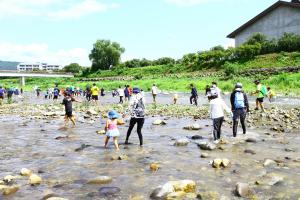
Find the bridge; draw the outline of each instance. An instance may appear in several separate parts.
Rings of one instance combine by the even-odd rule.
[[[0,70],[0,77],[20,77],[20,84],[21,86],[25,86],[25,78],[28,77],[37,77],[54,78],[73,78],[74,76],[73,74],[65,73],[67,74],[61,73],[57,73],[47,72],[49,73],[43,72],[36,72],[32,71],[28,72],[20,71],[4,70]]]

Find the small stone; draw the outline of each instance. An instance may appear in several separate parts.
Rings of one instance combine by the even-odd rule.
[[[220,196],[218,192],[213,191],[209,191],[207,192],[201,192],[198,194],[197,195],[197,199],[202,200],[219,200],[220,198]]]
[[[186,138],[182,138],[177,140],[176,141],[174,145],[177,146],[187,146],[189,142],[190,141]]]
[[[22,168],[20,172],[21,175],[24,176],[30,176],[32,173],[32,171],[26,168]]]
[[[256,152],[252,150],[248,149],[247,149],[243,151],[245,152],[243,153],[252,154],[252,155],[256,154]]]
[[[222,160],[222,166],[226,168],[227,167],[230,165],[230,160],[225,158],[223,159]]]
[[[120,192],[121,190],[120,188],[116,187],[103,187],[99,189],[99,194],[102,196],[111,196],[116,194]]]
[[[4,182],[8,184],[11,183],[16,179],[17,179],[17,177],[10,175],[8,175],[4,177],[3,180]]]
[[[242,197],[246,197],[250,195],[251,193],[251,191],[249,185],[245,183],[238,183],[237,182],[235,191],[237,196]]]
[[[224,144],[222,145],[227,144],[229,143],[229,142],[223,138],[221,140],[220,138],[219,144]]]
[[[107,132],[105,130],[101,130],[96,132],[98,133],[96,134],[103,135]]]
[[[193,140],[199,140],[203,139],[203,137],[199,135],[195,135],[190,138]]]
[[[159,165],[155,163],[152,163],[150,166],[150,170],[154,172],[155,172],[159,169]]]
[[[158,119],[156,120],[151,124],[156,125],[166,125],[167,123],[167,122],[163,120]]]
[[[194,193],[195,193],[196,189],[196,184],[194,181],[190,180],[182,180],[180,181],[170,181],[163,185],[155,189],[150,196],[151,198],[156,199],[166,199],[169,193],[170,194],[175,192]]]
[[[206,142],[202,143],[199,143],[197,144],[200,149],[205,150],[211,150],[209,151],[216,149],[216,145],[212,143]]]
[[[212,165],[214,168],[220,168],[222,163],[222,159],[214,159]]]
[[[127,160],[128,158],[128,156],[124,154],[125,155],[112,156],[111,160]]]
[[[201,158],[208,158],[210,156],[206,153],[201,153]]]
[[[129,200],[142,200],[147,199],[142,195],[135,195],[131,197],[130,196]]]
[[[4,187],[2,194],[6,196],[9,195],[16,193],[19,189],[19,186],[9,186],[5,188]]]
[[[69,200],[64,198],[59,197],[51,197],[46,200]]]
[[[92,110],[88,110],[86,113],[89,115],[98,115],[98,113],[96,111]]]
[[[218,149],[224,151],[226,148],[222,145],[218,147]]]
[[[37,185],[41,184],[42,180],[43,179],[39,176],[35,174],[31,174],[33,175],[30,175],[29,179],[29,183],[32,185]]]
[[[200,125],[195,123],[195,124],[192,125],[192,130],[200,130],[201,128],[201,126]]]
[[[266,159],[263,164],[264,167],[271,166],[277,166],[277,164],[274,160],[268,159]]]
[[[97,177],[88,181],[87,183],[90,184],[107,184],[112,182],[112,178],[108,176],[100,176],[98,177]]]
[[[249,143],[256,143],[258,141],[254,138],[247,138],[245,141]]]

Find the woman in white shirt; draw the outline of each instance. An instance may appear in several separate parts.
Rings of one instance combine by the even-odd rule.
[[[213,121],[213,136],[215,141],[219,140],[221,136],[221,130],[222,124],[224,120],[224,110],[225,110],[232,115],[231,109],[229,108],[221,98],[218,98],[218,94],[217,91],[213,90],[212,89],[210,96],[209,94],[208,98],[210,101],[210,116]]]

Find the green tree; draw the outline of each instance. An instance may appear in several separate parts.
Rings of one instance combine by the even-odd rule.
[[[125,52],[124,48],[120,46],[120,44],[116,42],[112,42],[109,40],[97,40],[93,47],[89,56],[89,59],[92,61],[92,65],[91,70],[94,72],[100,70],[106,70],[110,69],[110,66],[117,66],[120,62],[121,54]]]
[[[175,64],[175,59],[167,57],[163,57],[158,59],[154,61],[153,60],[153,65],[162,65]]]
[[[133,60],[129,60],[124,63],[127,68],[136,68],[141,67],[141,64],[139,59],[131,59]]]
[[[278,41],[278,47],[279,51],[284,51],[289,52],[296,51],[300,51],[300,35],[298,35],[291,33],[284,33],[284,34]]]
[[[78,73],[81,71],[82,71],[83,68],[77,63],[72,63],[64,67],[64,70],[65,72]]]
[[[254,44],[258,43],[262,45],[265,44],[268,40],[267,41],[267,36],[261,33],[254,33],[253,35],[249,37],[247,41],[244,43],[250,45],[256,45]]]

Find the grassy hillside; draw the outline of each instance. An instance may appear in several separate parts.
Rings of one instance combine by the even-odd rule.
[[[201,71],[196,71],[185,66],[179,65],[181,64],[169,65],[153,66],[138,68],[118,68],[111,70],[105,70],[94,73],[87,76],[90,77],[103,77],[126,76],[131,76],[136,78],[155,77],[159,76],[160,77],[164,77],[170,74],[180,74],[180,78],[182,75],[191,76],[199,76],[205,74],[211,74],[211,72],[223,72],[227,66],[233,66],[239,68],[240,71],[243,71],[251,69],[270,68],[277,68],[291,66],[300,66],[300,52],[288,53],[282,53],[276,54],[270,54],[258,56],[254,59],[250,60],[231,63],[229,61],[222,66],[217,69],[216,68],[200,70]]]
[[[244,84],[244,89],[248,92],[254,91],[255,87],[253,83],[254,79],[260,78],[264,84],[272,87],[279,94],[296,96],[300,96],[300,71],[293,73],[281,73],[277,74],[259,73],[254,76],[245,76],[243,72],[253,69],[267,68],[272,69],[281,69],[282,67],[293,66],[300,66],[300,52],[295,53],[284,53],[259,56],[252,60],[235,63],[227,63],[220,69],[213,69],[197,71],[191,71],[189,68],[178,65],[173,65],[155,66],[140,68],[126,68],[104,71],[89,75],[89,77],[98,77],[131,76],[135,78],[133,81],[116,81],[106,80],[97,82],[98,86],[108,90],[129,84],[133,86],[138,86],[142,88],[146,91],[149,91],[153,83],[156,83],[161,90],[168,91],[181,91],[188,92],[190,83],[194,83],[199,90],[204,90],[205,86],[211,84],[212,81],[217,81],[223,91],[228,92],[232,91],[233,87],[236,82],[240,82]],[[25,89],[30,90],[36,85],[40,86],[43,89],[51,87],[57,82],[62,87],[73,85],[76,86],[84,87],[88,84],[92,85],[93,81],[85,82],[81,81],[82,78],[62,79],[29,78],[25,80],[27,85]],[[14,85],[14,86],[18,85],[19,81],[18,79],[0,79],[0,84],[7,86]],[[239,71],[228,76],[224,75],[224,69],[229,66],[233,66],[239,69]]]

